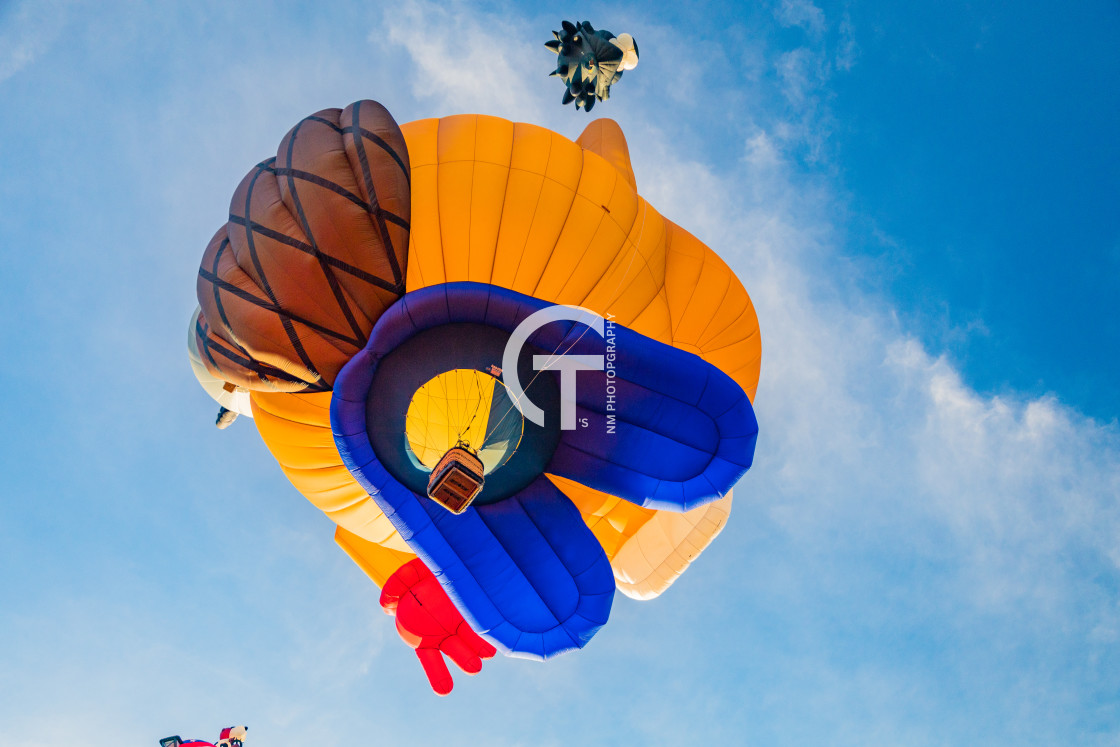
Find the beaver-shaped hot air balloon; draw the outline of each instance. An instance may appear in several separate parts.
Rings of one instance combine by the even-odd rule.
[[[362,100],[346,108],[317,112],[292,128],[273,157],[255,167],[234,193],[228,221],[209,244],[200,267],[194,344],[208,375],[248,391],[255,425],[292,484],[337,524],[336,541],[382,590],[381,601],[441,695],[453,687],[442,654],[473,674],[497,647],[508,655],[541,659],[584,646],[608,619],[615,590],[641,600],[661,594],[718,534],[730,513],[731,489],[751,465],[758,431],[752,404],[759,377],[760,343],[756,312],[740,281],[713,251],[657,211],[638,194],[623,133],[612,120],[594,120],[576,141],[534,125],[472,114],[398,125],[382,106]]]

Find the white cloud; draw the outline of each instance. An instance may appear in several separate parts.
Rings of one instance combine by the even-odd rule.
[[[771,505],[782,525],[790,532],[827,532],[822,523],[835,519],[866,521],[885,530],[898,515],[935,523],[952,533],[954,550],[965,554],[961,574],[975,574],[974,604],[1034,605],[1065,596],[1064,614],[1073,615],[1069,586],[1077,582],[1062,558],[1074,547],[1110,559],[1112,574],[1120,567],[1120,518],[1115,499],[1120,493],[1120,435],[1114,425],[1101,425],[1062,404],[1058,397],[984,396],[970,389],[949,361],[925,349],[902,328],[885,300],[853,290],[830,261],[840,227],[829,222],[838,214],[834,194],[799,192],[772,135],[762,130],[747,141],[742,169],[721,177],[701,164],[683,161],[671,149],[656,147],[645,168],[655,183],[644,188],[652,202],[716,248],[736,268],[757,305],[763,334],[763,366],[757,404],[762,425],[757,467],[743,482],[772,482],[784,495],[756,495],[753,499]],[[1078,612],[1107,629],[1115,622],[1115,599]],[[650,158],[650,146],[631,141],[636,159]],[[805,84],[805,100],[816,95],[811,81]],[[982,319],[971,326],[983,333]]]
[[[386,12],[385,27],[376,29],[370,36],[371,43],[384,38],[386,28],[388,39],[406,50],[412,62],[411,87],[420,100],[438,102],[440,112],[448,113],[487,113],[514,119],[525,119],[526,103],[541,98],[532,92],[541,88],[531,85],[531,78],[522,66],[525,59],[541,60],[541,67],[532,69],[543,77],[547,72],[548,56],[541,53],[544,41],[551,38],[538,32],[535,36],[530,30],[502,17],[491,16],[485,25],[478,21],[479,13],[457,2],[436,4],[422,0],[410,0]]]
[[[824,12],[809,0],[782,0],[776,12],[776,16],[783,25],[790,26],[796,26],[802,28],[814,38],[819,38],[826,31],[826,21]]]
[[[851,69],[859,55],[859,49],[855,39],[855,32],[849,11],[845,10],[838,27],[838,47],[835,58],[836,68],[841,71],[847,71]]]
[[[981,607],[1014,608],[1020,604],[1044,614],[1071,614],[1074,609],[1056,610],[1049,606],[1078,592],[1077,585],[1084,581],[1066,563],[1070,552],[1096,554],[1114,574],[1120,567],[1120,513],[1114,497],[1120,494],[1120,440],[1115,427],[1101,425],[1062,405],[1054,395],[1040,398],[984,397],[969,389],[946,359],[932,357],[911,339],[890,344],[885,373],[900,383],[900,396],[909,415],[905,446],[914,456],[906,461],[918,496],[933,520],[945,523],[969,557],[966,562],[975,582],[973,602]],[[1106,604],[1078,610],[1084,624],[1109,627],[1115,624],[1115,606]]]

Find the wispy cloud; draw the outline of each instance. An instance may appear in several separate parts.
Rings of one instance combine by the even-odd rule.
[[[525,119],[528,102],[540,102],[539,87],[533,86],[524,66],[525,59],[547,60],[547,55],[541,54],[543,41],[550,38],[532,30],[513,16],[488,16],[485,23],[480,23],[478,11],[460,2],[434,3],[423,0],[409,0],[386,12],[385,26],[371,33],[370,42],[376,42],[385,37],[405,50],[412,63],[408,77],[417,99],[436,103],[440,111],[448,113],[488,113],[514,119]]]
[[[813,37],[819,39],[826,30],[826,20],[824,12],[810,0],[781,0],[775,14],[778,21],[784,25],[800,27]]]
[[[58,36],[61,26],[67,22],[68,3],[58,0],[45,0],[41,2],[26,0],[6,9],[0,9],[0,84],[12,77],[29,66],[47,50]]]
[[[844,214],[841,192],[798,180],[787,154],[801,145],[762,129],[746,141],[742,167],[731,174],[680,159],[680,153],[654,146],[655,158],[644,165],[655,183],[643,185],[654,204],[673,215],[730,259],[757,304],[763,332],[763,369],[757,404],[765,425],[759,451],[761,472],[784,489],[785,499],[757,495],[755,499],[794,513],[801,528],[817,525],[840,507],[876,523],[904,513],[944,525],[971,559],[968,569],[986,577],[985,593],[975,596],[978,604],[1000,598],[1033,604],[1022,588],[1046,585],[1051,594],[1063,596],[1074,579],[1063,557],[1074,548],[1097,554],[1116,570],[1120,517],[1114,498],[1120,493],[1120,436],[1115,425],[1100,424],[1063,405],[1059,397],[985,396],[970,389],[948,359],[922,347],[901,325],[886,299],[859,291],[834,260],[843,226],[837,222]],[[820,106],[829,77],[805,70],[816,49],[780,56],[781,82],[796,112]],[[1105,599],[1092,613],[1106,628],[1115,613],[1115,599]],[[648,159],[652,149],[632,140],[631,149],[638,161]],[[822,133],[808,130],[800,136],[811,141]],[[972,330],[984,334],[983,320],[976,319]],[[748,492],[755,473],[743,480]],[[758,200],[744,206],[743,194]]]

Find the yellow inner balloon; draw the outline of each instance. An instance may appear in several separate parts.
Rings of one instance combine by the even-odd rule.
[[[406,435],[412,452],[424,466],[432,469],[447,451],[461,441],[477,452],[483,446],[497,379],[486,373],[471,369],[456,369],[436,376],[421,386],[413,396],[406,414]]]

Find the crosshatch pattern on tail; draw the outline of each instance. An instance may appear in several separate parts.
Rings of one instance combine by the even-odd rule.
[[[231,200],[229,221],[218,230],[204,253],[196,285],[201,312],[194,332],[205,366],[214,375],[245,389],[277,391],[328,391],[342,365],[363,346],[376,319],[404,293],[411,210],[409,158],[403,135],[388,111],[374,101],[359,101],[343,110],[328,109],[303,119],[283,138],[276,156],[259,163],[242,181]]]

